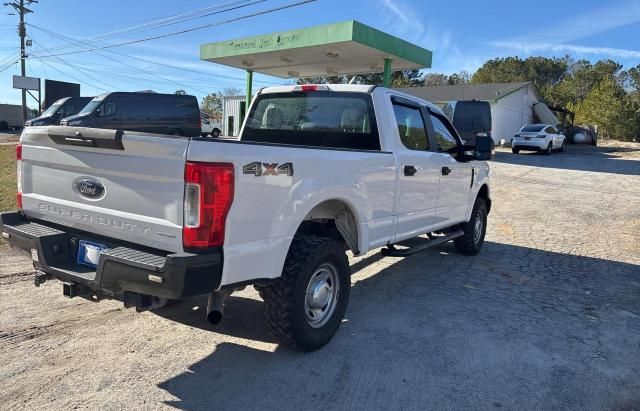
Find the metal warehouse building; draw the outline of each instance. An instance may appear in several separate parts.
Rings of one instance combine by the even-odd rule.
[[[523,125],[538,122],[553,124],[558,124],[557,118],[543,101],[542,97],[532,82],[519,82],[515,83],[497,83],[470,85],[462,85],[419,87],[402,88],[397,90],[402,91],[441,106],[451,101],[470,100],[486,101],[490,103],[492,118],[492,135],[495,142],[499,143],[502,138],[509,143],[514,135]]]
[[[238,136],[246,110],[246,96],[225,96],[223,99],[223,105],[222,134],[226,136]]]

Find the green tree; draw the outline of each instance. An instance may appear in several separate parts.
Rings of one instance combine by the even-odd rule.
[[[577,104],[575,108],[576,114],[576,122],[580,124],[584,123],[597,126],[600,134],[607,138],[616,138],[624,140],[629,140],[637,135],[637,122],[633,122],[635,109],[631,99],[617,81],[611,77],[605,77],[589,91],[583,101]]]
[[[179,89],[175,91],[174,94],[179,95],[186,95],[187,93],[186,91],[182,89]]]
[[[640,92],[640,63],[635,67],[631,68],[625,72],[625,85],[630,89],[631,93],[636,92]]]
[[[523,60],[518,57],[507,57],[505,58],[498,58],[488,61],[474,73],[471,79],[471,84],[498,83],[529,81],[533,82],[545,99],[553,101],[553,90],[554,86],[561,82],[565,75],[570,61],[569,57],[560,58],[532,57]]]
[[[221,91],[211,93],[203,97],[201,104],[201,111],[208,113],[214,122],[221,122],[222,120],[223,112],[224,96],[236,96],[241,94],[241,90],[234,88],[228,88]]]
[[[447,85],[449,78],[447,75],[440,73],[426,73],[423,78],[423,82],[424,86],[440,86]]]
[[[448,85],[452,85],[469,84],[471,81],[471,74],[468,72],[463,70],[458,73],[450,74],[452,75],[448,76],[447,83]]]
[[[379,85],[383,83],[383,73],[367,73],[365,74],[330,76],[321,76],[306,78],[299,78],[296,84],[345,84],[351,82],[357,84],[364,84]],[[396,71],[392,73],[391,80],[391,87],[407,87],[420,86],[424,84],[420,70],[412,70]]]

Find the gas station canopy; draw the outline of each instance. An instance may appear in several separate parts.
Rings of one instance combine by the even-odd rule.
[[[350,21],[295,30],[213,43],[202,44],[200,50],[200,59],[253,72],[284,78],[290,78],[354,74],[390,71],[392,62],[394,70],[430,68],[433,52],[358,22]]]

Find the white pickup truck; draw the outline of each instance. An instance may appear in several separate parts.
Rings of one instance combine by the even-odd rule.
[[[209,293],[208,318],[213,324],[221,321],[224,296],[247,285],[255,285],[265,302],[266,315],[274,334],[287,344],[309,351],[325,345],[336,332],[348,307],[350,274],[346,250],[357,256],[380,247],[384,255],[405,256],[452,239],[461,254],[474,255],[482,248],[491,202],[486,159],[491,157],[489,137],[480,134],[474,147],[465,146],[443,113],[430,103],[388,88],[359,85],[305,85],[273,87],[261,90],[254,99],[238,141],[59,126],[26,128],[17,149],[19,210],[0,214],[2,235],[12,246],[26,251],[34,261],[36,286],[51,278],[62,280],[64,295],[94,299],[119,299],[140,310],[156,307],[171,300]]]

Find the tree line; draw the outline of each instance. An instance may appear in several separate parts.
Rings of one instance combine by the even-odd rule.
[[[540,92],[547,103],[553,106],[564,107],[576,113],[575,124],[597,126],[600,136],[628,140],[640,138],[640,64],[625,71],[622,65],[612,60],[602,60],[592,63],[586,60],[576,60],[568,56],[560,58],[532,57],[523,60],[517,57],[498,58],[488,61],[471,76],[471,84],[498,82],[532,81]]]

